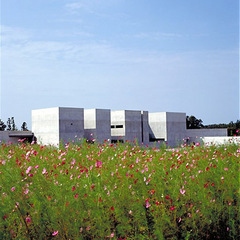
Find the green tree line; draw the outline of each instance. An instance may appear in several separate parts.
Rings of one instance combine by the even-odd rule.
[[[227,128],[228,134],[228,136],[240,136],[240,120],[238,120],[235,122],[231,121],[231,122],[227,124],[225,123],[215,124],[203,125],[203,121],[200,119],[198,119],[194,116],[187,116],[186,119],[186,128],[189,129],[197,129],[204,128],[208,129],[213,128]]]
[[[18,131],[18,129],[15,123],[14,117],[10,117],[12,118],[8,118],[6,125],[3,120],[2,122],[1,118],[0,121],[0,131],[6,131],[4,130],[11,131]],[[28,131],[27,124],[26,122],[23,122],[21,126],[21,131]]]

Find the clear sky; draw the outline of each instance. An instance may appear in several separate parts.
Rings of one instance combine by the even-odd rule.
[[[150,112],[185,112],[203,120],[203,124],[235,122],[239,117],[239,0],[233,0],[51,0],[1,0],[1,119],[6,122],[8,117],[14,117],[19,129],[24,120],[31,129],[31,110],[58,106],[63,107],[98,108],[117,110],[146,110]]]

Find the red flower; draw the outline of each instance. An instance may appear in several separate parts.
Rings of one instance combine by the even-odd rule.
[[[74,185],[72,188],[72,191],[75,191],[76,187]]]
[[[207,188],[209,184],[209,183],[205,184],[204,183],[204,188]]]
[[[165,199],[168,199],[166,200],[170,199],[170,196],[169,195],[166,195]]]
[[[111,210],[114,211],[114,207],[112,205]]]
[[[173,206],[173,207],[170,208],[170,210],[173,210],[177,208]]]
[[[77,199],[78,195],[79,194],[75,194],[74,198]]]
[[[210,168],[208,167],[207,166],[206,171],[209,171]]]

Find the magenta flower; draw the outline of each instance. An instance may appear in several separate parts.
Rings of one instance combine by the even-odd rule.
[[[58,231],[54,231],[52,234],[52,236],[56,236],[58,233]]]
[[[149,208],[151,205],[150,206],[149,202],[146,203],[146,208]]]
[[[15,191],[15,187],[13,187],[12,186],[11,191]]]
[[[180,192],[182,195],[185,194],[186,191],[184,189],[180,189]]]
[[[30,171],[32,167],[30,165],[26,171],[26,173],[27,175]]]
[[[26,221],[27,223],[31,223],[31,219],[28,215],[28,217],[26,217]]]
[[[26,189],[24,192],[24,194],[28,194],[29,190],[30,189]]]
[[[113,238],[114,237],[114,233],[111,233],[110,237]]]

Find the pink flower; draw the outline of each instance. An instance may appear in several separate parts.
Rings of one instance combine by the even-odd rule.
[[[149,202],[146,203],[146,208],[149,208],[151,205],[150,206]]]
[[[95,162],[95,167],[100,168],[102,167],[102,162],[97,160],[96,164]]]
[[[114,233],[111,233],[110,237],[113,238],[114,237]]]
[[[225,171],[228,171],[228,168],[224,168]]]
[[[26,171],[26,173],[27,175],[30,171],[32,167],[30,165]]]
[[[177,208],[173,206],[173,207],[170,208],[170,210],[173,210]]]
[[[185,194],[186,191],[184,189],[180,189],[180,193],[183,194]]]
[[[58,231],[54,231],[52,234],[52,236],[56,236],[58,233]]]
[[[31,218],[29,217],[30,216],[26,217],[26,222],[29,223],[31,222]]]
[[[29,190],[30,189],[26,189],[24,192],[24,194],[28,194]]]
[[[47,172],[45,168],[44,168],[42,172],[42,174],[45,174]]]
[[[12,186],[11,191],[15,191],[15,187],[13,187]]]
[[[74,185],[72,188],[72,191],[75,191],[76,187]]]

